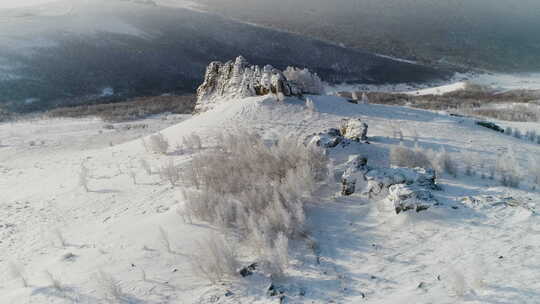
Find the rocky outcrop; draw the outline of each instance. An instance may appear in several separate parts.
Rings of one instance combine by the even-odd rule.
[[[405,211],[412,210],[419,212],[427,209],[431,206],[438,204],[431,192],[433,190],[439,190],[439,186],[436,183],[436,175],[434,170],[419,168],[383,168],[369,171],[365,176],[367,183],[366,194],[371,197],[383,194],[387,196],[382,200],[398,214]]]
[[[342,135],[341,137],[340,129],[331,128],[317,134],[312,135],[308,137],[308,141],[309,145],[314,145],[325,148],[333,148],[340,144],[344,139]]]
[[[436,203],[435,199],[430,191],[420,186],[416,185],[397,184],[389,187],[387,199],[397,214],[410,210],[418,212],[426,210],[431,206]]]
[[[356,192],[356,186],[359,180],[365,181],[365,175],[368,171],[367,164],[368,159],[359,155],[355,155],[350,157],[347,164],[347,168],[343,175],[341,180],[342,184],[342,195],[346,196],[351,195]]]
[[[206,71],[203,84],[197,90],[197,101],[195,111],[200,112],[205,111],[212,108],[220,100],[250,97],[274,94],[280,98],[284,96],[297,96],[302,94],[317,93],[312,91],[313,82],[321,82],[320,78],[306,70],[301,70],[293,68],[287,69],[286,73],[291,79],[290,81],[285,75],[285,73],[269,65],[262,67],[255,65],[250,65],[244,57],[238,56],[235,61],[221,62],[213,62],[209,64]],[[306,79],[310,81],[301,81]]]
[[[359,119],[347,119],[343,120],[340,128],[340,132],[343,137],[357,142],[362,141],[366,141],[367,139],[368,125]]]
[[[368,129],[368,125],[359,119],[344,119],[339,129],[335,128],[331,128],[317,134],[313,134],[308,137],[307,142],[310,144],[316,145],[325,148],[333,148],[339,145],[346,146],[352,142],[363,143],[367,143],[368,139],[367,135]]]
[[[382,203],[386,206],[390,208],[398,214],[410,210],[418,212],[425,210],[434,205],[438,204],[431,191],[440,189],[436,183],[436,176],[434,170],[427,170],[420,168],[380,168],[376,169],[367,167],[367,158],[359,156],[354,156],[349,161],[341,180],[342,184],[342,195],[346,196],[354,194],[357,190],[357,185],[360,180],[366,185],[363,194],[371,198],[382,196]]]

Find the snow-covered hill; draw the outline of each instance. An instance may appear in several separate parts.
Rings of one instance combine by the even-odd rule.
[[[540,227],[536,212],[540,195],[530,189],[532,182],[524,178],[520,190],[501,187],[498,181],[482,178],[497,161],[497,154],[512,150],[522,173],[530,166],[529,156],[540,155],[540,146],[480,127],[470,119],[408,108],[365,104],[357,105],[337,97],[309,95],[309,107],[301,99],[289,98],[280,103],[271,95],[224,102],[212,109],[161,131],[170,144],[169,153],[163,155],[148,153],[139,139],[130,141],[134,136],[148,134],[115,126],[116,131],[101,132],[102,124],[91,120],[49,120],[0,124],[0,303],[106,303],[108,296],[121,303],[279,303],[279,296],[268,295],[271,278],[262,273],[244,278],[240,277],[213,285],[192,268],[192,256],[200,254],[200,243],[211,234],[229,234],[206,222],[185,223],[177,211],[182,209],[184,182],[173,188],[154,173],[171,161],[185,169],[195,154],[214,148],[217,135],[224,131],[235,132],[240,128],[259,133],[266,141],[295,136],[303,137],[339,126],[344,118],[359,118],[369,125],[369,142],[328,149],[335,175],[339,176],[351,155],[367,156],[369,166],[380,168],[389,167],[389,150],[400,143],[396,131],[401,131],[405,147],[417,144],[422,149],[445,149],[462,170],[456,178],[443,174],[436,179],[442,190],[432,192],[439,204],[419,213],[411,211],[396,214],[381,197],[369,198],[358,193],[348,196],[340,195],[340,180],[330,180],[306,203],[307,228],[318,249],[312,251],[303,240],[296,240],[290,247],[291,262],[283,278],[273,280],[274,289],[282,291],[286,303],[536,303],[540,297],[540,276],[537,271]],[[195,133],[202,138],[203,151],[177,150],[183,138]],[[238,243],[239,257],[244,266],[254,262],[255,256],[249,250],[249,244]],[[79,184],[81,165],[88,169],[88,193]],[[147,174],[141,160],[150,164],[152,174]],[[463,173],[467,167],[477,174],[468,176]]]
[[[359,81],[372,83],[419,82],[450,77],[451,72],[439,70],[426,66],[402,62],[355,50],[348,49],[318,40],[248,24],[199,10],[188,1],[182,1],[60,0],[36,6],[0,10],[0,103],[9,103],[13,109],[21,111],[40,110],[62,105],[87,102],[88,95],[97,100],[104,88],[113,88],[118,100],[136,96],[147,96],[173,92],[178,93],[192,93],[202,79],[207,62],[218,60],[224,61],[241,54],[254,64],[270,64],[282,70],[289,66],[310,67],[328,82]],[[24,100],[35,100],[31,105],[24,104]]]

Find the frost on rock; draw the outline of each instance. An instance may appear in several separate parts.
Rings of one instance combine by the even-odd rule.
[[[396,214],[406,211],[410,210],[414,210],[418,212],[428,209],[435,201],[432,193],[428,190],[420,186],[416,185],[397,184],[390,186],[388,193],[389,192],[387,199],[391,204],[392,202]]]
[[[431,191],[440,189],[436,183],[436,176],[434,171],[421,168],[384,168],[372,169],[367,166],[367,159],[359,156],[356,156],[351,158],[347,164],[347,168],[342,177],[342,195],[348,196],[356,192],[357,184],[361,179],[366,185],[364,194],[370,197],[384,195],[383,201],[386,203],[398,214],[405,211],[412,210],[419,212],[427,209],[431,206],[438,204]]]
[[[362,142],[366,143],[368,139],[367,135],[368,129],[368,125],[359,119],[347,119],[342,121],[342,123],[339,129],[335,128],[331,128],[317,134],[313,134],[308,137],[308,143],[325,148],[333,148],[339,145],[345,146],[353,142],[361,143]]]
[[[365,181],[365,175],[368,170],[367,165],[367,158],[363,157],[359,155],[355,155],[350,157],[348,163],[347,162],[348,167],[344,173],[341,180],[342,184],[342,195],[347,196],[355,193],[356,189],[356,185],[359,180]]]
[[[367,187],[366,192],[369,196],[387,193],[385,201],[389,203],[394,210],[398,214],[405,211],[412,210],[419,212],[427,209],[431,206],[438,204],[430,191],[440,189],[436,183],[436,176],[435,171],[431,169],[415,168],[384,168],[369,171],[365,176],[367,183]]]
[[[347,119],[343,120],[340,128],[340,132],[342,136],[348,139],[359,142],[360,141],[367,141],[368,125],[359,119]]]
[[[299,69],[290,67],[284,72],[281,71],[269,65],[262,67],[255,65],[250,65],[244,57],[240,56],[234,61],[229,61],[224,63],[215,61],[209,64],[206,71],[203,84],[197,90],[197,102],[195,110],[201,112],[211,109],[220,100],[258,96],[273,94],[279,97],[288,96],[297,96],[303,94],[321,94],[323,91],[323,83],[319,77],[315,74],[306,69]]]
[[[344,140],[340,133],[340,130],[333,128],[329,129],[309,137],[309,145],[314,145],[325,148],[333,148],[340,144]]]

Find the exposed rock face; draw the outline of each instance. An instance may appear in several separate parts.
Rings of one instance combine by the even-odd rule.
[[[429,207],[437,204],[430,190],[438,190],[439,186],[436,183],[436,175],[434,171],[430,169],[428,170],[420,168],[384,168],[369,171],[365,177],[368,184],[366,192],[369,196],[375,196],[381,194],[387,194],[385,200],[393,209],[398,214],[405,211],[412,210],[419,212],[428,209]]]
[[[367,135],[368,129],[368,125],[359,119],[347,119],[342,121],[340,129],[332,128],[326,130],[317,134],[309,135],[307,142],[324,148],[333,148],[339,145],[346,146],[353,142],[362,143],[366,143],[368,139]]]
[[[389,187],[389,193],[387,199],[393,206],[396,214],[410,210],[414,210],[418,212],[426,210],[435,203],[436,203],[432,194],[430,191],[417,185],[396,184]]]
[[[348,167],[342,177],[342,195],[351,195],[356,192],[357,184],[361,179],[367,185],[363,194],[372,197],[384,195],[383,199],[383,203],[387,205],[398,214],[410,210],[414,210],[418,212],[425,210],[434,205],[438,204],[431,191],[440,189],[435,182],[436,176],[434,170],[427,170],[420,168],[388,168],[372,169],[367,166],[367,159],[359,156],[355,156],[349,160]]]
[[[364,123],[359,119],[347,119],[342,121],[342,124],[340,128],[341,135],[346,138],[357,142],[362,141],[367,141],[368,124]]]
[[[350,157],[348,163],[348,167],[344,173],[341,180],[342,184],[342,195],[347,196],[353,194],[356,190],[356,185],[359,180],[365,181],[365,175],[368,170],[367,165],[367,158],[357,155]]]
[[[241,98],[271,94],[275,94],[278,96],[292,96],[311,93],[316,93],[309,90],[312,86],[313,82],[321,82],[320,78],[306,70],[300,70],[292,68],[287,69],[287,74],[291,77],[295,77],[293,81],[288,80],[282,71],[267,65],[262,68],[255,65],[250,65],[243,56],[238,56],[235,61],[221,62],[211,62],[207,68],[203,84],[197,89],[197,102],[195,110],[199,112],[205,111],[211,108],[220,100],[231,98]],[[298,81],[299,76],[300,80],[309,79],[306,83]]]
[[[325,148],[333,148],[340,144],[343,140],[344,139],[341,135],[339,130],[334,128],[331,128],[320,133],[309,137],[309,143],[310,145],[314,145]]]

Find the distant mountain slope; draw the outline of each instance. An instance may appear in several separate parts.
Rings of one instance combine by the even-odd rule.
[[[536,72],[540,70],[540,37],[536,34],[540,26],[540,2],[535,0],[508,1],[500,0],[464,0],[444,1],[422,0],[301,0],[277,0],[273,1],[261,0],[192,0],[198,3],[207,5],[208,10],[213,11],[245,21],[289,31],[338,43],[343,43],[350,47],[430,63],[450,63],[502,72]]]
[[[179,93],[192,92],[200,82],[206,65],[212,60],[228,60],[241,54],[254,64],[271,64],[281,69],[289,65],[308,66],[328,82],[359,82],[376,83],[419,82],[448,77],[451,73],[424,66],[401,62],[295,35],[233,21],[210,14],[182,8],[159,7],[154,2],[102,1],[85,2],[77,1],[51,4],[29,9],[3,10],[3,22],[0,26],[0,103],[9,103],[13,109],[33,110],[74,103],[82,103],[103,97],[111,98],[111,94],[116,98],[153,95],[169,92]]]

